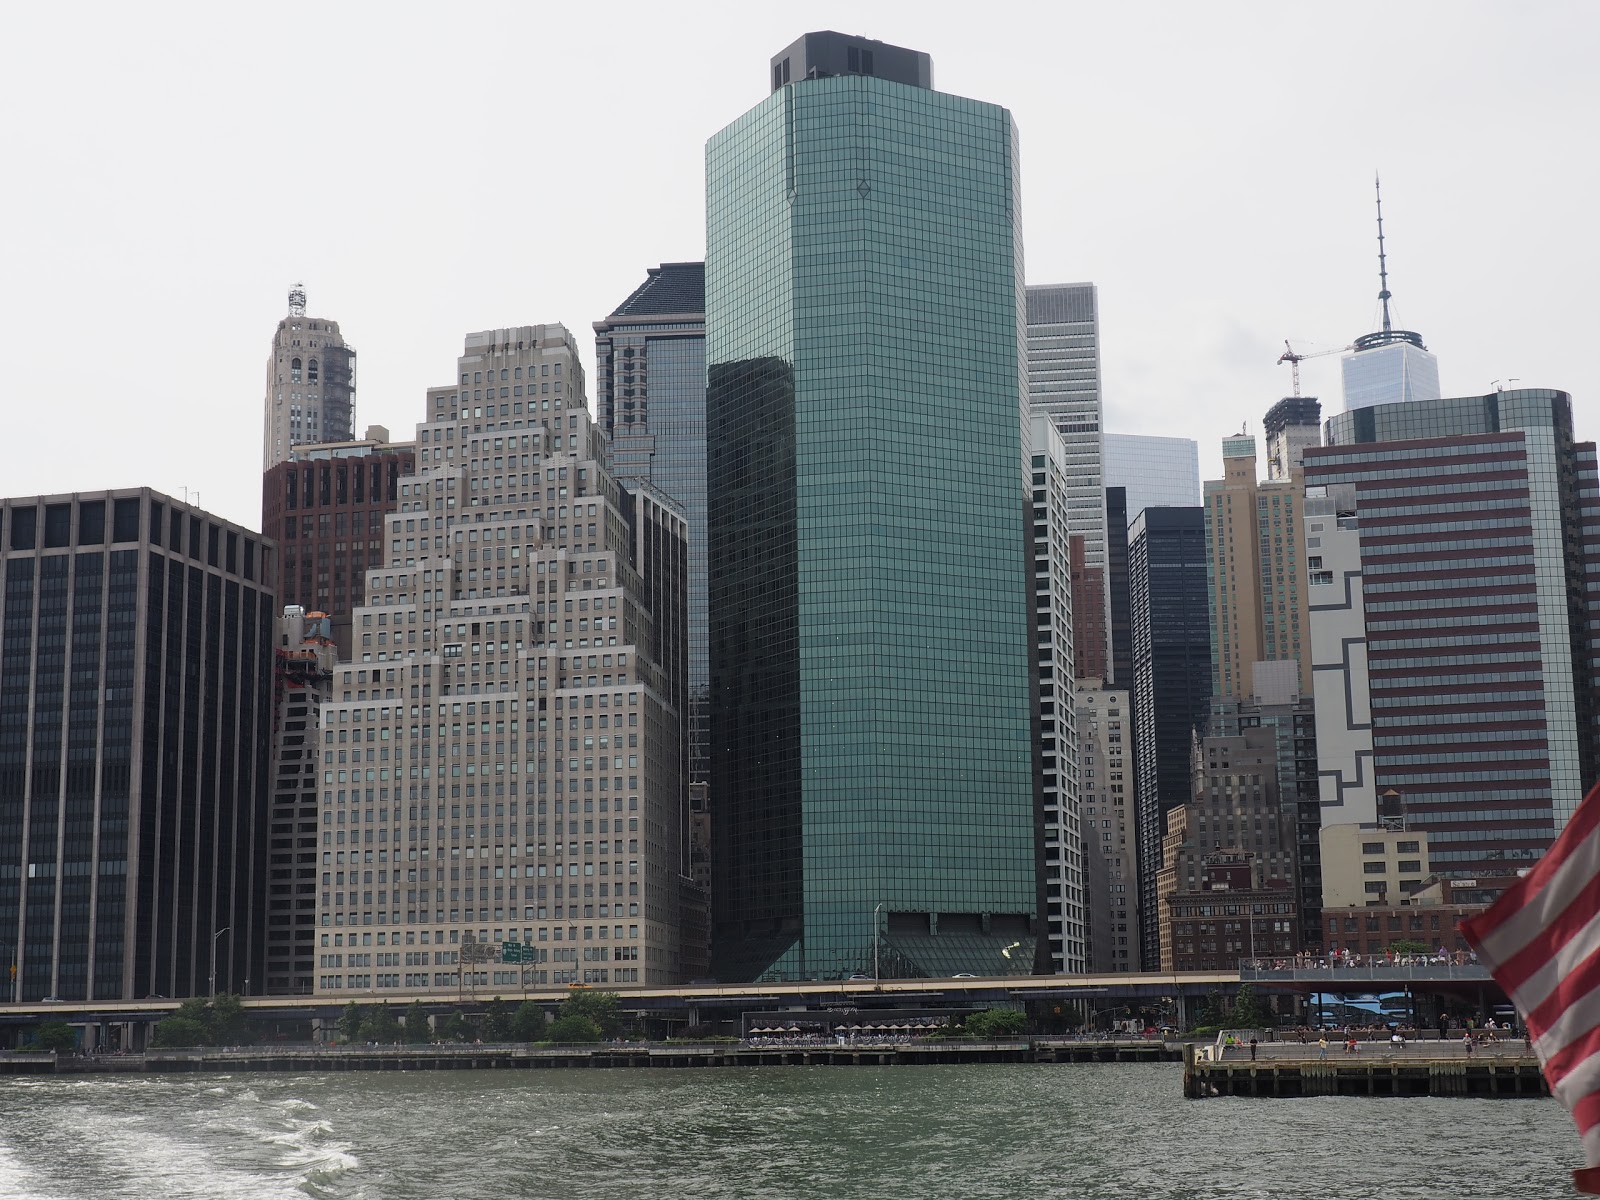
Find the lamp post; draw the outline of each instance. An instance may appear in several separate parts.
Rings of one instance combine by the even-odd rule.
[[[873,941],[872,945],[873,951],[873,976],[875,981],[880,980],[879,965],[879,915],[884,903],[880,901],[874,908],[873,912],[872,929]]]
[[[214,1000],[216,993],[216,963],[217,943],[221,936],[229,932],[232,927],[225,927],[213,934],[210,962],[210,995]]]

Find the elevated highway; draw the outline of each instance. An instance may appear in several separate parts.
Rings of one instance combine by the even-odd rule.
[[[1479,966],[1436,965],[1345,967],[1298,967],[1248,961],[1236,971],[870,980],[770,982],[613,988],[626,1012],[688,1025],[735,1020],[745,1013],[840,1009],[958,1009],[1030,1001],[1085,1001],[1098,1008],[1171,1000],[1180,1026],[1196,1004],[1214,992],[1232,993],[1244,981],[1264,992],[1351,994],[1403,990],[1482,998],[1499,995],[1487,971]],[[387,1004],[401,1010],[417,1002],[431,1015],[462,1007],[480,1011],[494,998],[516,1003],[528,998],[552,1009],[576,989],[566,987],[517,990],[482,987],[459,994],[390,989],[306,995],[251,996],[241,1000],[248,1014],[267,1020],[331,1024],[348,1004]],[[132,1049],[143,1045],[148,1029],[178,1008],[177,999],[151,998],[142,1000],[78,1001],[0,1005],[0,1045],[12,1043],[20,1029],[51,1020],[86,1026],[121,1027],[114,1039]]]
[[[1215,991],[1238,987],[1239,972],[1191,972],[921,979],[780,982],[629,987],[612,987],[626,1012],[698,1021],[739,1012],[812,1008],[966,1007],[1032,1000],[1151,1001],[1169,997],[1181,1006]],[[462,994],[397,990],[332,992],[321,995],[250,996],[241,1001],[252,1015],[289,1021],[331,1021],[351,1002],[406,1008],[416,1001],[432,1014],[463,1006],[479,1009],[496,997],[515,1003],[527,999],[549,1006],[557,1005],[576,989],[566,987],[517,990],[481,987]],[[55,1020],[75,1024],[151,1024],[173,1014],[180,1001],[163,997],[139,1000],[43,1002],[0,1006],[0,1028]]]

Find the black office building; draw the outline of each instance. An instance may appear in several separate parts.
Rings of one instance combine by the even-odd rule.
[[[1111,682],[1117,687],[1131,690],[1133,677],[1132,662],[1132,620],[1129,584],[1129,550],[1126,488],[1109,486],[1106,490],[1106,580],[1110,618],[1109,659],[1111,666]]]
[[[1146,507],[1129,528],[1129,588],[1132,630],[1132,677],[1137,801],[1141,947],[1142,968],[1159,970],[1159,908],[1155,894],[1168,813],[1191,800],[1191,742],[1197,733],[1203,734],[1212,692],[1204,510],[1199,507]]]
[[[264,978],[268,752],[271,742],[272,542],[145,488],[0,501],[0,570],[5,586],[0,634],[0,954],[17,967],[11,1000],[98,1000],[201,994],[211,989],[238,991]]]

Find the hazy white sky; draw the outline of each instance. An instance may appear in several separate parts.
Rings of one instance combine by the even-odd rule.
[[[767,93],[767,58],[807,29],[838,29],[930,51],[938,89],[1008,105],[1022,128],[1027,273],[1031,283],[1089,279],[1100,284],[1107,428],[1199,439],[1205,476],[1219,473],[1218,441],[1289,390],[1288,368],[1274,365],[1286,336],[1302,349],[1336,347],[1377,326],[1372,172],[1383,171],[1395,313],[1438,353],[1445,394],[1483,393],[1496,378],[1573,392],[1580,436],[1600,435],[1600,361],[1594,339],[1600,246],[1594,213],[1600,170],[1600,5],[1589,3],[907,3],[123,4],[6,5],[0,15],[0,360],[4,405],[0,493],[14,495],[141,484],[200,492],[204,507],[256,526],[265,356],[290,283],[305,281],[313,314],[335,318],[359,353],[358,419],[409,436],[429,385],[449,382],[465,331],[548,321],[566,322],[592,360],[592,329],[658,262],[703,257],[703,142]],[[1305,364],[1306,392],[1337,400],[1337,355]]]

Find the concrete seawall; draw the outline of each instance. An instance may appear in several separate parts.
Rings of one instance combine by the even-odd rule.
[[[727,1044],[697,1045],[646,1044],[581,1046],[509,1045],[505,1046],[451,1045],[375,1047],[197,1049],[101,1056],[14,1054],[0,1057],[0,1074],[49,1074],[233,1072],[307,1072],[750,1067],[803,1066],[871,1066],[976,1063],[1179,1062],[1180,1049],[1160,1042],[1064,1041],[1041,1039],[988,1042],[931,1041],[907,1044],[808,1045],[794,1046]]]

